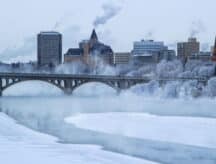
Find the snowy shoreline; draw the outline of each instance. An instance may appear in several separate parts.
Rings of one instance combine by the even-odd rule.
[[[104,150],[108,152],[113,152],[158,162],[161,163],[198,163],[214,163],[216,160],[216,148],[200,147],[192,145],[187,145],[183,143],[171,143],[158,140],[144,139],[139,139],[132,137],[104,133],[97,131],[88,130],[80,128],[77,128],[71,124],[64,122],[65,118],[79,114],[84,114],[93,113],[104,114],[116,112],[121,112],[132,113],[137,112],[140,114],[150,113],[156,115],[160,118],[163,116],[169,116],[169,118],[173,118],[182,116],[195,118],[202,117],[210,119],[206,117],[216,118],[216,114],[215,107],[216,101],[207,99],[192,100],[161,99],[150,97],[135,96],[127,93],[119,96],[86,97],[79,96],[67,97],[33,97],[29,98],[25,97],[4,97],[0,99],[2,111],[23,125],[40,132],[56,136],[60,142],[69,144],[93,145],[97,145]],[[123,102],[128,102],[126,106]],[[128,130],[132,130],[129,127]]]
[[[65,121],[67,123],[72,124],[79,128],[95,131],[111,134],[120,135],[136,138],[176,143],[189,145],[194,146],[212,148],[216,148],[216,132],[216,119],[204,118],[180,117],[176,117],[158,116],[142,113],[104,113],[102,114],[80,114],[66,118]],[[193,138],[190,137],[193,136]]]
[[[0,113],[0,149],[0,160],[5,164],[19,163],[26,164],[36,164],[40,163],[43,164],[47,163],[58,164],[60,163],[65,164],[73,163],[80,164],[88,163],[93,164],[97,163],[100,164],[104,163],[109,164],[131,163],[134,164],[157,164],[154,162],[148,161],[146,160],[119,154],[113,152],[109,152],[102,150],[101,146],[89,145],[79,145],[65,144],[61,144],[57,142],[57,138],[31,130],[25,127],[15,123],[16,122],[4,114]]]

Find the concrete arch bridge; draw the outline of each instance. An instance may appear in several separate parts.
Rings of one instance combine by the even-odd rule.
[[[91,75],[81,75],[59,74],[53,74],[25,73],[0,73],[0,95],[2,95],[3,91],[12,86],[18,83],[28,81],[41,81],[49,83],[61,89],[64,93],[68,94],[72,94],[73,91],[77,88],[87,83],[93,82],[102,83],[107,85],[113,88],[118,91],[125,90],[130,88],[138,84],[147,83],[153,80],[157,80],[161,82],[162,83],[169,81],[175,81],[179,80],[183,81],[190,80],[196,80],[199,82],[203,83],[207,83],[208,79],[204,78],[187,78],[165,79],[154,79],[147,77],[139,77],[117,76],[113,76]]]

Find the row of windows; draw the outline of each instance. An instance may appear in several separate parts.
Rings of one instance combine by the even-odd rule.
[[[164,45],[164,43],[162,42],[134,42],[134,45]]]
[[[162,48],[162,49],[166,47],[164,46],[134,46],[134,48]]]
[[[135,49],[132,51],[137,51],[146,52],[150,52],[161,51],[163,49]]]

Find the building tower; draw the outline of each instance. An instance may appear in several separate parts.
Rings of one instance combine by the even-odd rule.
[[[62,63],[62,36],[60,33],[56,32],[40,32],[42,33],[38,34],[37,41],[37,50],[38,50],[37,54],[38,66],[44,66],[49,65],[54,66]]]
[[[114,55],[112,48],[108,45],[104,44],[101,42],[100,42],[96,33],[95,29],[94,28],[89,39],[87,40],[83,40],[83,41],[79,43],[79,48],[70,48],[66,54],[64,56],[65,62],[68,62],[79,61],[85,64],[90,67],[94,67],[96,62],[101,61],[105,64],[113,65],[113,53]],[[99,59],[101,60],[98,60]]]
[[[93,29],[89,42],[90,42],[90,47],[91,47],[98,42],[98,39],[95,29]]]
[[[213,50],[212,61],[215,62],[216,62],[216,38],[215,40],[215,44]]]

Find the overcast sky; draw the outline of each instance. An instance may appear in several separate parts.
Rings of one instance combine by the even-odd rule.
[[[214,0],[128,0],[75,0],[63,0],[59,1],[47,0],[18,0],[20,1],[9,0],[5,1],[1,0],[0,11],[0,18],[1,22],[0,33],[0,46],[1,56],[7,55],[8,56],[23,53],[28,54],[29,52],[36,54],[35,41],[37,33],[41,31],[56,30],[64,34],[64,51],[70,47],[78,47],[77,43],[83,39],[88,39],[91,32],[94,27],[93,23],[102,23],[96,26],[101,41],[111,45],[115,51],[128,51],[132,49],[133,41],[143,39],[153,39],[162,41],[171,46],[178,41],[184,41],[191,35],[196,35],[205,47],[206,43],[213,44],[216,33],[216,1]]]

